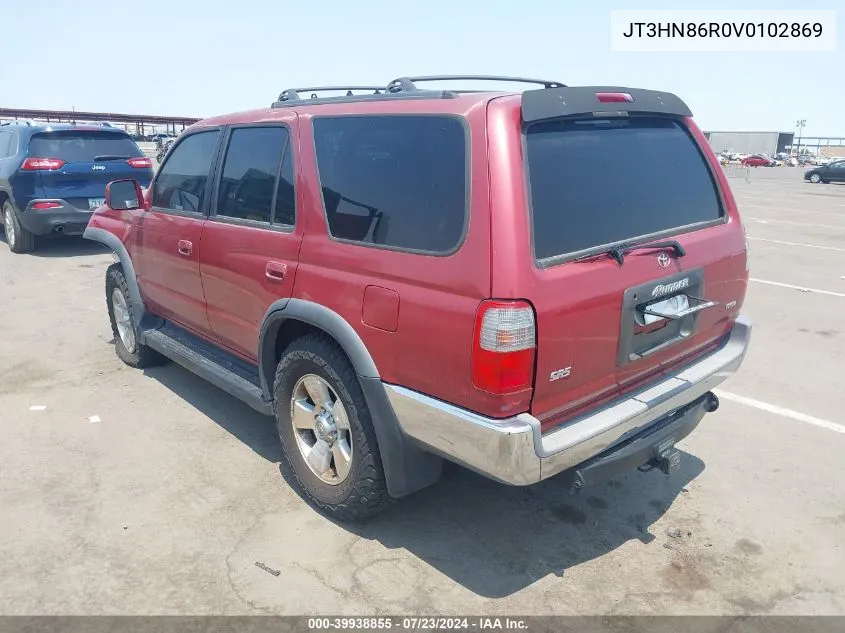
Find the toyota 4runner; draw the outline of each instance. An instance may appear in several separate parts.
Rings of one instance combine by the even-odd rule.
[[[270,108],[207,119],[192,126],[178,139],[146,190],[134,179],[111,182],[84,235],[111,247],[118,261],[106,272],[106,299],[118,357],[138,369],[170,359],[275,419],[291,481],[318,507],[339,519],[361,519],[438,480],[444,458],[507,484],[528,485],[556,475],[571,492],[625,470],[657,467],[669,474],[681,457],[675,448],[719,402],[711,390],[738,369],[749,345],[751,322],[741,315],[748,279],[746,239],[735,202],[718,161],[680,98],[664,92],[616,87],[568,87],[553,81],[490,77],[480,79],[530,82],[540,87],[517,93],[422,89],[424,80],[479,80],[479,76],[400,78],[383,87],[344,87],[345,96],[317,97],[325,88],[286,89]]]

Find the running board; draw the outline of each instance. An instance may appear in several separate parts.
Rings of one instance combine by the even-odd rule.
[[[159,329],[150,329],[141,331],[141,339],[143,343],[195,374],[242,401],[260,413],[270,416],[274,415],[272,403],[265,400],[261,389],[257,382],[258,377],[256,369],[253,382],[252,370],[247,364],[223,351],[172,325],[167,324]]]

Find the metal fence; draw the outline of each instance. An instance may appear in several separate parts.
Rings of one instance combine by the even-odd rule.
[[[750,166],[731,163],[724,164],[723,162],[722,167],[725,174],[728,178],[741,179],[746,182],[750,182]]]

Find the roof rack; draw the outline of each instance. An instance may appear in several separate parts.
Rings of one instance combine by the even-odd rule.
[[[393,80],[388,84],[387,91],[391,93],[415,91],[419,90],[416,85],[417,82],[442,81],[487,81],[536,84],[541,85],[545,88],[554,88],[567,87],[563,83],[552,80],[535,79],[522,77],[518,77],[487,75],[435,75],[431,76],[401,77]],[[454,92],[480,92],[475,90],[457,90]]]
[[[459,94],[489,92],[489,90],[460,89],[456,90],[437,90],[421,89],[416,86],[416,82],[437,81],[489,81],[536,84],[548,88],[567,87],[558,81],[518,77],[483,75],[441,75],[431,76],[403,77],[392,80],[386,87],[368,85],[360,86],[330,86],[295,88],[284,90],[270,107],[279,108],[301,105],[308,102],[323,104],[394,99],[450,99],[457,98]],[[319,97],[317,93],[345,91],[346,95]],[[310,93],[310,99],[303,98],[300,93]],[[354,94],[353,91],[364,91],[369,94]]]
[[[0,125],[5,126],[20,125],[33,126],[37,123],[29,119],[14,119],[16,120],[11,120],[1,123]]]
[[[278,100],[279,102],[303,100],[299,93],[311,93],[310,99],[317,99],[318,97],[316,93],[320,92],[339,91],[346,91],[346,97],[355,96],[352,91],[372,91],[374,95],[380,94],[386,90],[383,86],[357,86],[332,86],[310,87],[288,89],[283,91],[279,96]]]

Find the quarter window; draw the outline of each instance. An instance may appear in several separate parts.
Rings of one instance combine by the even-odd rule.
[[[462,240],[467,211],[466,134],[460,120],[439,116],[346,116],[314,118],[315,145],[324,205],[332,237],[369,244],[432,253],[446,253],[454,250]]]

